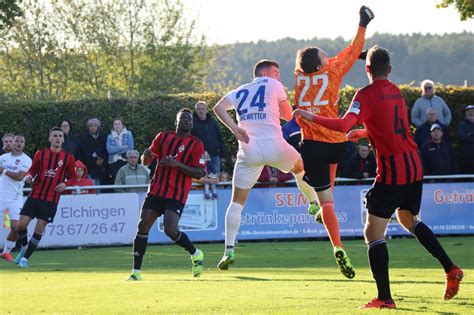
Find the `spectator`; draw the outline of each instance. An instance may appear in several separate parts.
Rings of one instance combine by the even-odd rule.
[[[7,133],[2,136],[2,154],[12,152],[13,148],[13,146],[14,134],[8,133]]]
[[[435,89],[433,81],[429,80],[424,80],[421,84],[422,93],[422,97],[416,100],[411,112],[411,118],[412,122],[417,128],[427,121],[427,117],[426,113],[428,108],[433,108],[437,111],[438,115],[438,120],[445,125],[449,126],[452,117],[451,112],[448,106],[442,98],[434,94]]]
[[[465,120],[461,122],[458,126],[457,132],[457,136],[459,147],[459,169],[460,173],[465,174],[474,174],[474,105],[468,105],[465,109]]]
[[[431,107],[426,110],[427,121],[417,128],[414,137],[414,139],[420,149],[424,143],[431,139],[431,126],[436,123],[441,126],[443,133],[444,140],[449,140],[449,132],[447,127],[439,121],[437,115],[437,111]]]
[[[202,182],[204,186],[204,195],[205,199],[209,200],[210,199],[217,199],[218,197],[216,184],[217,184],[219,180],[218,178],[218,174],[210,173],[207,168],[207,165],[205,168],[206,175],[200,179]],[[210,157],[207,151],[205,151],[204,158],[206,165],[209,164],[210,158]]]
[[[130,150],[134,150],[134,140],[132,134],[123,124],[122,119],[116,118],[113,122],[113,128],[107,138],[107,142],[106,146],[108,154],[108,159],[109,171],[111,178],[111,182],[115,181],[116,174],[121,167],[127,164],[127,160],[126,153]]]
[[[63,131],[64,137],[64,141],[62,145],[62,149],[72,154],[76,160],[79,159],[79,140],[72,132],[72,127],[71,122],[67,119],[62,119],[58,125]]]
[[[423,162],[424,174],[427,175],[445,175],[452,174],[454,170],[453,150],[450,142],[443,140],[443,132],[441,126],[437,124],[431,125],[431,139],[423,144],[421,152]]]
[[[81,187],[86,186],[94,186],[94,184],[91,179],[87,178],[88,172],[88,170],[84,163],[83,164],[80,160],[76,160],[75,165],[75,166],[77,177],[70,185],[68,181],[68,186],[73,186],[73,187],[77,186]],[[72,190],[67,190],[63,193],[65,194],[93,194],[97,192],[93,189],[76,189]]]
[[[82,137],[81,137],[79,142],[80,160],[84,162],[89,171],[89,177],[93,179],[94,185],[104,185],[109,183],[107,169],[107,160],[106,139],[105,135],[100,134],[100,130],[101,122],[96,117],[88,120],[87,124],[88,132]]]
[[[128,185],[149,184],[150,180],[148,172],[144,166],[138,164],[139,156],[139,152],[136,150],[129,150],[126,154],[127,160],[127,164],[121,167],[118,171],[116,175],[115,181],[115,185]],[[119,192],[142,192],[147,190],[147,186],[143,188],[117,188],[116,191]]]
[[[208,173],[211,174],[219,175],[221,171],[221,163],[225,162],[226,151],[223,139],[219,128],[216,122],[208,113],[208,105],[204,101],[200,101],[195,104],[195,110],[193,116],[193,127],[191,134],[200,139],[204,144],[204,149],[210,155],[210,160],[207,164]],[[211,190],[216,190],[215,184],[211,185]],[[212,197],[217,198],[217,193]]]
[[[300,152],[301,132],[300,126],[297,124],[296,119],[294,116],[292,119],[283,125],[282,130],[283,136],[286,141],[291,145],[299,152]]]
[[[357,153],[350,159],[345,167],[343,174],[344,177],[358,179],[370,178],[375,177],[376,173],[376,164],[375,157],[372,151],[371,151],[368,143],[360,143],[357,149]]]
[[[276,168],[266,165],[262,170],[262,171],[259,178],[258,177],[258,182],[263,183],[268,183],[270,188],[271,187],[276,187],[278,183],[282,183],[293,179],[293,177],[292,173],[285,173]]]

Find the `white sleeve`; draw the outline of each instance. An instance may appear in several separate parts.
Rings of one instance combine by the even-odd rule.
[[[234,108],[235,108],[236,98],[236,90],[231,90],[233,91],[228,92],[224,97],[227,101],[231,103]]]
[[[286,92],[282,83],[278,81],[275,82],[277,82],[276,86],[277,88],[278,102],[284,101],[287,100],[287,96]]]
[[[22,163],[19,169],[19,171],[27,172],[31,166],[32,162],[31,158],[27,157],[26,157]]]

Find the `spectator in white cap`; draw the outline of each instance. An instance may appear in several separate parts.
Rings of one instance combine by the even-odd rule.
[[[438,123],[431,126],[431,139],[424,143],[421,150],[421,154],[423,162],[424,175],[448,175],[454,173],[454,163],[452,146],[450,142],[443,140],[443,132],[441,127]]]
[[[108,154],[106,148],[106,136],[100,133],[100,129],[101,123],[99,119],[96,118],[92,118],[87,121],[87,127],[88,131],[80,140],[80,160],[85,164],[89,171],[89,177],[93,179],[95,185],[109,184],[107,168],[107,162]]]
[[[474,174],[474,105],[469,105],[465,107],[465,119],[458,125],[457,132],[458,146],[458,150],[459,172],[463,174]]]
[[[444,125],[449,126],[452,118],[451,111],[445,101],[440,97],[434,94],[435,90],[434,82],[430,80],[425,80],[421,83],[422,95],[420,98],[416,100],[411,112],[411,121],[417,128],[427,121],[427,112],[428,108],[432,108],[436,110],[438,116],[438,120]]]
[[[446,125],[445,125],[439,121],[436,109],[431,107],[427,109],[427,118],[426,122],[421,125],[422,126],[417,127],[414,136],[414,141],[418,144],[419,148],[427,141],[431,138],[431,129],[432,125],[436,124],[440,125],[441,129],[442,129],[443,133],[444,140],[449,140],[449,131]]]

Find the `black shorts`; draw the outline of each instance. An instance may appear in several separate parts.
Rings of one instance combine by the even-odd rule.
[[[165,213],[165,210],[169,210],[174,212],[181,216],[183,210],[185,205],[177,200],[165,198],[156,197],[148,194],[143,202],[142,209],[150,209],[156,211],[161,215]]]
[[[24,215],[33,218],[37,218],[45,221],[49,223],[52,223],[56,214],[57,208],[57,203],[49,201],[41,200],[29,197],[28,197],[19,215]]]
[[[317,191],[322,191],[330,188],[331,183],[330,176],[330,164],[336,164],[340,162],[344,156],[346,151],[347,142],[337,143],[331,143],[309,140],[303,140],[301,147],[301,154],[304,164],[305,173],[304,180]]]
[[[371,189],[367,193],[365,199],[365,203],[369,213],[375,216],[389,219],[397,209],[406,210],[410,211],[414,215],[418,215],[420,209],[423,185],[422,181],[418,181],[413,183],[404,185],[391,185],[379,183],[375,183]]]

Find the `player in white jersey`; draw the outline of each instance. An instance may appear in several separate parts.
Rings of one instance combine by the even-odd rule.
[[[303,181],[304,172],[303,163],[299,153],[284,140],[281,129],[280,119],[291,120],[292,107],[288,104],[286,93],[280,79],[278,62],[268,60],[261,60],[254,66],[254,80],[228,93],[215,105],[214,110],[217,116],[234,134],[239,142],[239,149],[234,169],[232,199],[226,213],[225,224],[225,253],[218,265],[218,269],[225,270],[235,261],[234,247],[241,220],[241,213],[246,202],[250,190],[257,181],[264,166],[269,165],[285,172],[293,173],[299,189],[307,198],[311,202],[311,206],[317,206],[317,197],[313,188]],[[235,110],[238,123],[237,125],[229,114],[229,110]]]
[[[0,172],[2,175],[0,178],[0,213],[4,215],[6,210],[8,209],[10,218],[10,224],[11,230],[7,237],[2,256],[2,258],[8,261],[12,261],[14,260],[10,253],[15,244],[17,237],[17,229],[20,211],[23,205],[23,194],[24,178],[32,163],[32,159],[23,152],[25,145],[25,138],[21,135],[15,135],[13,142],[13,148],[12,152],[3,154],[0,158]]]

